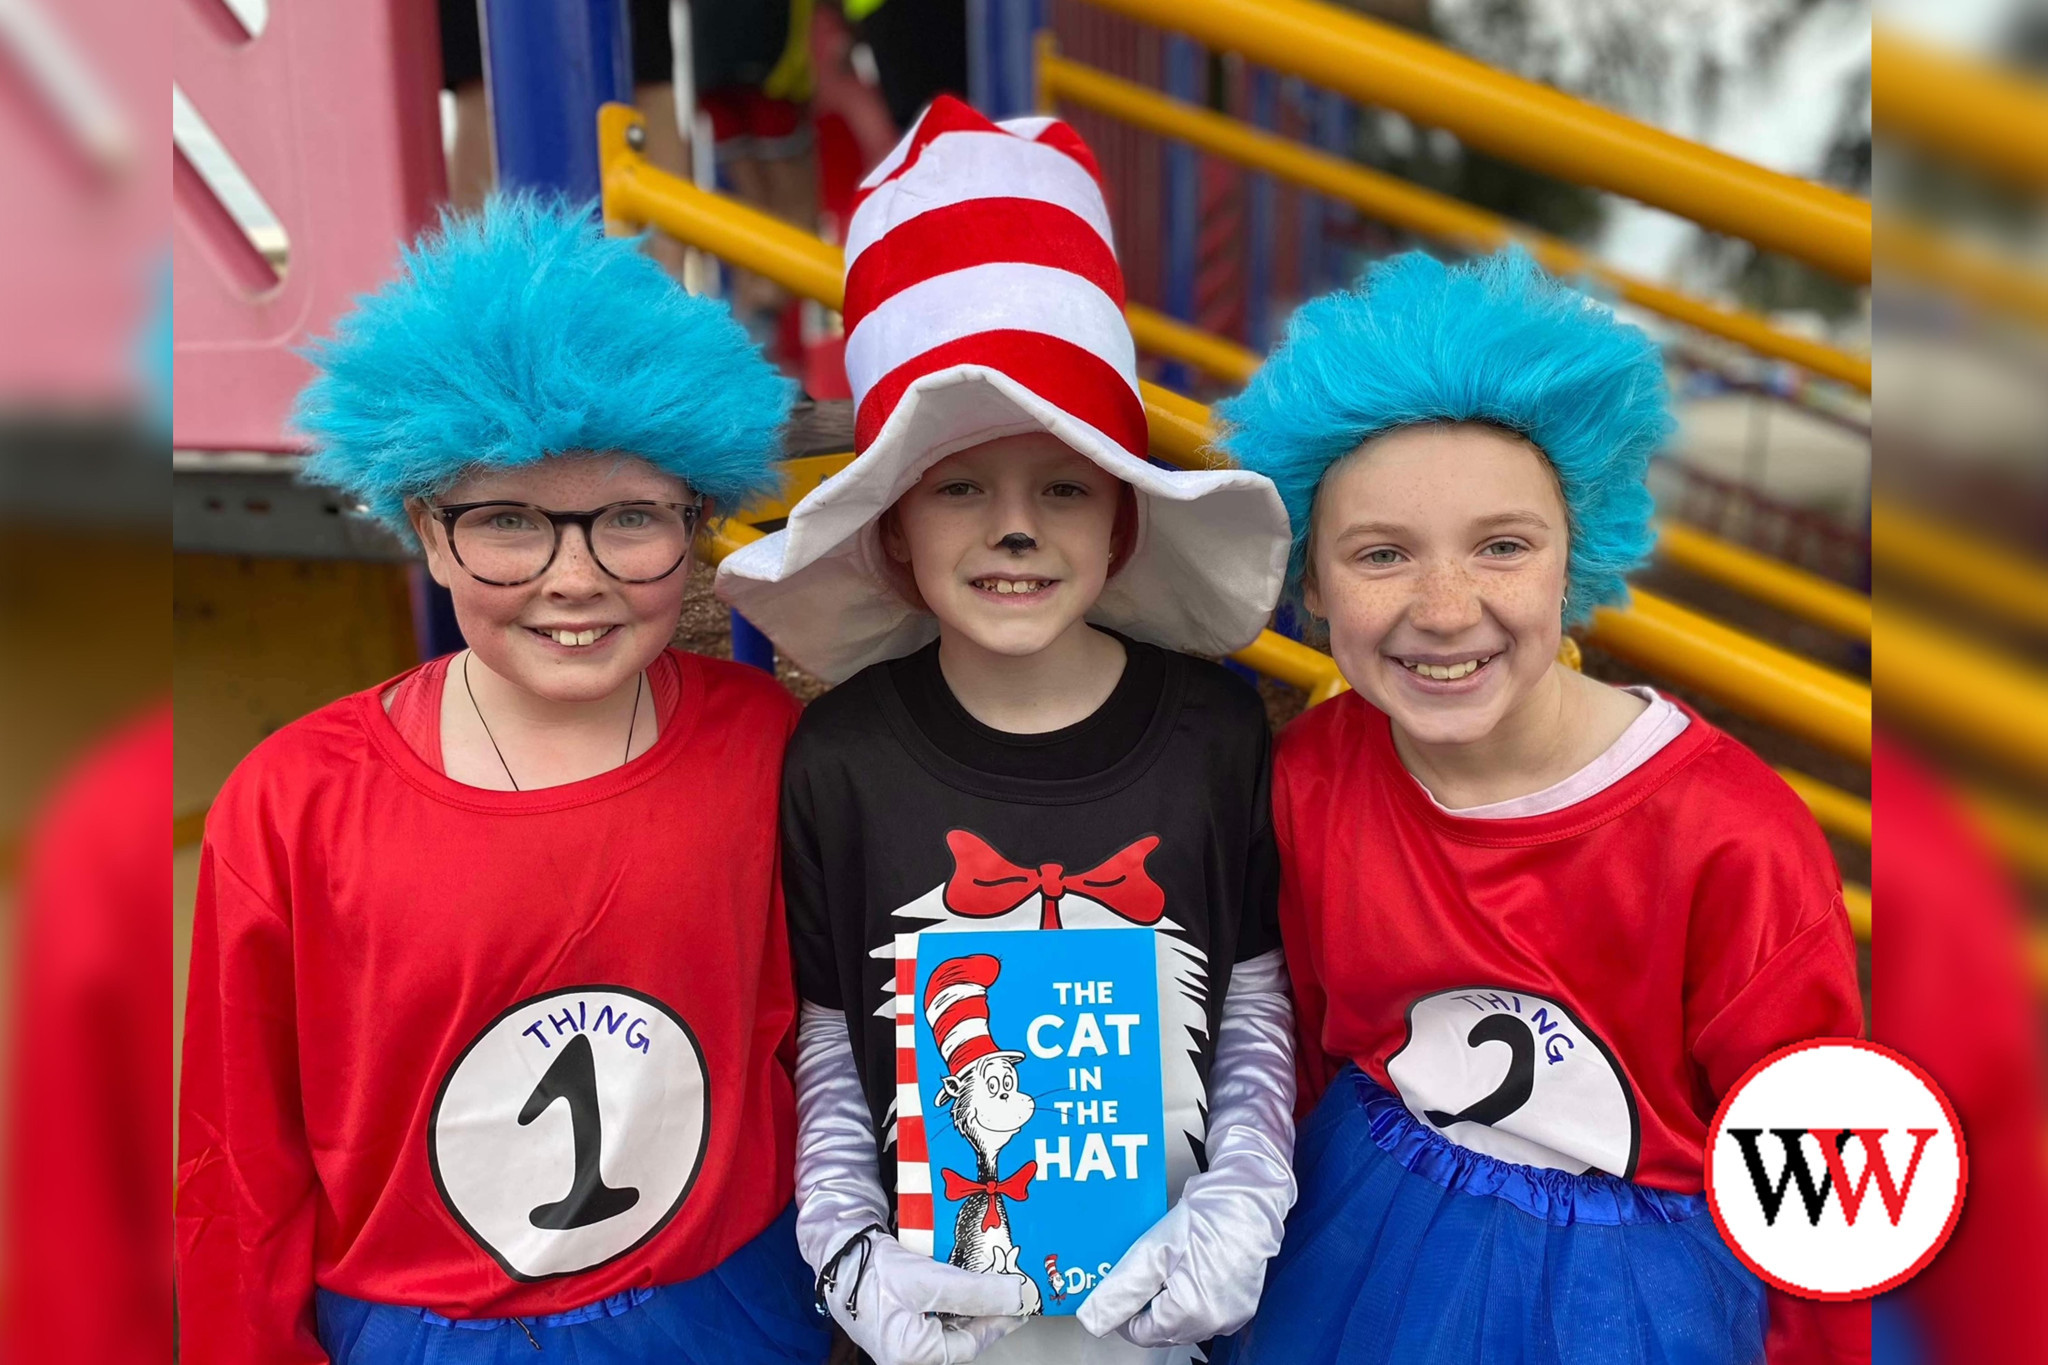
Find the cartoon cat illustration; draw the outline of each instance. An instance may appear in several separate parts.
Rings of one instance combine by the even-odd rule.
[[[990,1030],[987,991],[1000,974],[1000,961],[984,953],[943,961],[928,977],[923,1012],[949,1072],[933,1101],[950,1110],[953,1125],[976,1155],[976,1171],[971,1179],[949,1168],[942,1171],[945,1200],[960,1203],[950,1264],[975,1272],[1020,1275],[1027,1312],[1041,1312],[1042,1299],[1036,1283],[1019,1268],[1020,1249],[1014,1244],[1007,1200],[1025,1201],[1038,1166],[1029,1160],[1006,1178],[1000,1174],[1000,1154],[1007,1143],[1032,1119],[1036,1103],[1020,1084],[1017,1067],[1024,1054],[998,1049]]]

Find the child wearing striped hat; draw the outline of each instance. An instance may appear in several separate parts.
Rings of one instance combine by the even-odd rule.
[[[1275,601],[1286,561],[1286,515],[1270,482],[1246,471],[1173,472],[1153,465],[1096,162],[1072,129],[1046,118],[994,124],[942,97],[864,183],[847,241],[847,367],[857,401],[857,459],[795,507],[786,527],[725,560],[718,589],[802,666],[840,684],[806,711],[785,764],[783,877],[800,992],[798,1238],[832,1316],[881,1365],[966,1361],[1155,1362],[1190,1360],[1200,1343],[1249,1319],[1293,1196],[1291,1018],[1274,918],[1277,875],[1268,800],[1269,731],[1257,693],[1221,668],[1178,651],[1221,654],[1253,639]],[[935,1204],[953,1206],[915,1155],[936,1113],[959,1125],[946,1093],[919,1092],[904,1041],[924,1026],[911,975],[956,930],[1056,933],[1079,970],[1090,960],[1089,930],[1136,929],[1156,971],[1167,1215],[1134,1243],[1071,1316],[1036,1316],[1052,1292],[1040,1254],[1002,1245],[1029,1187],[999,1160],[957,1181],[977,1270],[933,1260]],[[968,1119],[986,1136],[1005,1078],[983,1076]]]

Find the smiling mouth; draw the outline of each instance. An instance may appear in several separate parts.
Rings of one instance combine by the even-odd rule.
[[[618,628],[614,624],[601,627],[582,630],[527,628],[534,634],[566,647],[587,647],[603,639]]]
[[[1028,596],[1040,593],[1054,585],[1059,580],[1030,579],[980,578],[971,581],[971,586],[982,592],[1008,596]]]
[[[1395,658],[1396,662],[1413,674],[1435,681],[1457,681],[1470,676],[1500,656],[1496,653],[1451,664],[1438,664]]]

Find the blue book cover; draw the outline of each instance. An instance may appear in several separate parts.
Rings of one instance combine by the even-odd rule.
[[[1118,1259],[1168,1208],[1156,934],[1135,928],[1060,932],[969,931],[918,936],[911,1015],[914,1049],[899,1048],[899,1071],[913,1067],[921,1115],[899,1120],[899,1219],[906,1246],[928,1245],[934,1258],[985,1273],[1020,1273],[1034,1281],[1046,1315],[1072,1314]]]

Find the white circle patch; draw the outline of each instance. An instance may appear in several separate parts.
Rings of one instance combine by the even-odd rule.
[[[1967,1183],[1968,1163],[1957,1115],[1931,1076],[1892,1049],[1862,1039],[1820,1039],[1783,1048],[1754,1067],[1728,1091],[1710,1129],[1705,1174],[1710,1206],[1722,1232],[1739,1257],[1768,1283],[1793,1294],[1823,1300],[1857,1299],[1884,1292],[1908,1280],[1932,1260],[1956,1226]]]
[[[1525,991],[1481,987],[1439,992],[1416,999],[1408,1011],[1408,1038],[1387,1064],[1389,1076],[1408,1110],[1461,1146],[1510,1162],[1581,1173],[1591,1169],[1632,1179],[1639,1151],[1639,1122],[1632,1090],[1608,1047],[1560,1003]]]
[[[430,1165],[442,1197],[463,1227],[514,1279],[535,1280],[588,1270],[641,1245],[675,1215],[699,1171],[710,1122],[703,1053],[693,1033],[670,1008],[649,996],[617,986],[570,987],[530,998],[506,1010],[465,1049],[443,1080],[430,1123]]]

